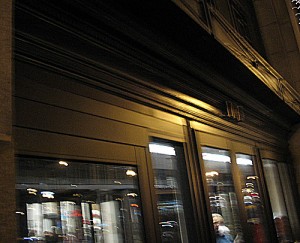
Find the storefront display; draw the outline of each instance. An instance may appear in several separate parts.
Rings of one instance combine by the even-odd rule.
[[[297,181],[288,172],[283,180],[277,166],[263,159],[283,157],[280,161],[287,165],[292,154],[288,150],[290,137],[297,134],[294,126],[299,123],[299,104],[297,94],[265,58],[264,44],[256,28],[257,22],[252,1],[203,0],[197,1],[180,0],[166,1],[98,1],[22,1],[16,0],[8,12],[13,19],[13,26],[8,28],[8,40],[13,43],[12,56],[6,66],[10,88],[4,90],[4,100],[11,100],[8,105],[9,123],[4,119],[2,142],[5,151],[4,160],[3,194],[6,207],[11,205],[9,214],[2,208],[4,218],[15,215],[18,219],[4,228],[5,242],[15,242],[16,235],[19,242],[148,243],[183,243],[214,242],[219,236],[245,243],[268,243],[286,240],[293,241],[300,240],[299,213],[296,206],[298,189],[291,187],[287,196],[286,181]],[[240,19],[250,30],[245,32],[239,30]],[[16,197],[13,185],[16,180]]]
[[[18,210],[24,214],[19,218],[19,239],[23,241],[54,242],[84,242],[91,243],[128,242],[126,239],[139,243],[144,242],[143,235],[143,223],[137,178],[136,168],[129,166],[123,166],[69,161],[64,164],[56,160],[28,158],[18,158],[18,165],[17,187],[18,201]],[[134,174],[128,175],[128,171],[134,172]]]

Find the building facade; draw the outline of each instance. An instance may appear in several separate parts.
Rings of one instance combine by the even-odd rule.
[[[4,24],[1,42],[2,66],[1,78],[4,89],[1,93],[1,128],[1,157],[3,164],[1,207],[2,233],[4,242],[93,242],[101,243],[120,242],[218,242],[226,240],[238,242],[295,242],[300,240],[297,178],[298,144],[300,112],[296,67],[289,65],[283,75],[279,74],[283,64],[274,65],[277,59],[276,52],[266,48],[269,36],[263,31],[268,27],[260,12],[259,1],[135,1],[15,1],[12,6],[10,1],[0,0],[5,9],[1,15]],[[297,36],[295,33],[294,44],[285,56],[297,60]],[[294,33],[299,28],[290,22]]]

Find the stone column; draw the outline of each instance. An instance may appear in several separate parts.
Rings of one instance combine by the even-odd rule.
[[[16,242],[16,223],[15,216],[16,218],[15,199],[15,168],[12,135],[12,91],[13,71],[12,46],[13,28],[12,24],[13,12],[13,1],[9,0],[0,0],[0,9],[1,7],[0,16],[0,226],[1,224],[0,230],[1,242]]]

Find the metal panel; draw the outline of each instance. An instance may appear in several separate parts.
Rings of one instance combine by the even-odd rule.
[[[18,154],[27,155],[37,155],[53,157],[54,156],[60,156],[78,159],[86,159],[98,161],[115,162],[129,164],[136,164],[136,159],[134,146],[113,143],[66,135],[22,128],[15,128],[16,152]]]
[[[57,86],[61,85],[63,83],[66,88],[60,87],[51,87],[33,82],[23,77],[21,82],[16,83],[16,96],[63,108],[93,115],[98,117],[107,118],[112,120],[147,128],[149,132],[161,134],[162,133],[176,137],[182,141],[184,136],[183,134],[182,125],[185,124],[185,120],[177,116],[141,105],[112,95],[96,89],[76,83],[73,84],[66,81],[65,82],[61,81]],[[136,139],[141,139],[140,133],[138,133]],[[51,86],[55,86],[52,82]]]
[[[200,132],[196,132],[196,136],[198,144],[199,142],[200,141],[201,146],[208,146],[212,147],[225,149],[229,149],[229,147],[226,139],[222,137],[215,135],[214,135],[207,133]]]
[[[253,146],[244,143],[233,141],[231,143],[232,150],[236,153],[241,153],[251,155],[255,155],[255,152]]]
[[[225,129],[218,128],[212,127],[214,126],[209,126],[205,124],[193,121],[191,123],[191,128],[204,133],[208,133],[214,135],[218,137],[223,137],[229,139],[233,141],[238,141],[242,143],[250,144],[254,146],[255,144],[254,140],[259,138],[253,135],[252,133],[250,136],[251,137],[249,140],[249,135],[247,131],[241,127],[239,127],[240,132],[237,133],[237,130],[234,130],[230,131],[226,130],[226,127],[222,127]],[[259,135],[262,136],[262,134]]]
[[[150,243],[155,242],[160,242],[160,237],[158,225],[159,220],[158,219],[157,210],[156,206],[154,202],[156,201],[154,197],[155,195],[153,183],[153,177],[150,159],[149,156],[149,152],[147,155],[145,148],[136,147],[136,151],[138,171],[140,186],[141,197],[143,209],[143,215],[144,219],[145,231],[146,242]]]
[[[209,210],[209,206],[206,202],[205,197],[207,194],[207,190],[205,176],[200,172],[204,170],[204,166],[203,161],[201,155],[201,149],[200,145],[198,150],[194,131],[188,125],[185,129],[187,140],[185,145],[185,149],[187,162],[187,167],[189,175],[190,183],[193,193],[191,193],[195,217],[195,221],[197,232],[195,232],[199,237],[199,242],[210,242],[215,241],[212,239],[213,235],[211,231],[212,227],[213,229],[212,223],[211,216],[212,215],[208,214]]]
[[[263,149],[259,149],[259,152],[262,159],[269,159],[274,160],[278,162],[286,162],[286,156],[283,155],[285,154],[281,154],[281,153],[277,151],[273,151],[272,149],[268,149],[262,148]]]
[[[142,146],[146,146],[148,141],[147,138],[146,129],[136,126],[119,122],[112,120],[99,117],[84,113],[62,108],[17,98],[16,99],[16,125],[18,126],[64,134],[83,137],[130,144]]]

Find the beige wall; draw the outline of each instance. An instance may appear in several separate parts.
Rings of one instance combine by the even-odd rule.
[[[296,40],[300,38],[299,34],[298,26],[293,25],[292,21],[297,19],[291,19],[289,12],[291,12],[291,6],[288,6],[284,0],[262,0],[260,1],[253,1],[260,29],[266,52],[268,62],[288,81],[293,88],[300,92],[300,77],[299,73],[300,59],[299,46]]]
[[[13,76],[12,49],[12,1],[8,0],[0,0],[0,58],[0,133],[0,161],[1,165],[0,188],[0,228],[1,242],[16,242],[15,225],[15,171],[14,162],[12,141],[11,137],[12,133],[12,80]]]

